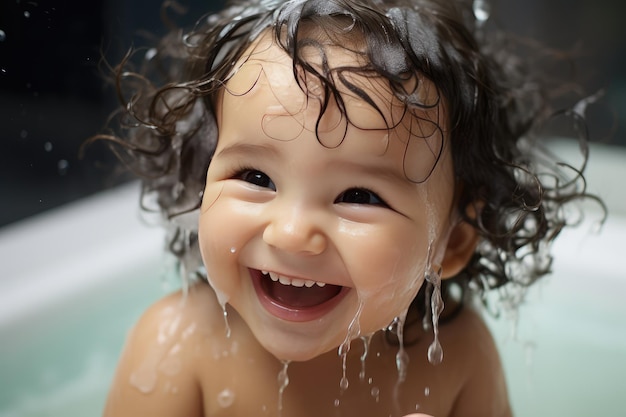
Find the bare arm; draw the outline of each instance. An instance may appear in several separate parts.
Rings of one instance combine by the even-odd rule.
[[[157,302],[146,311],[129,335],[124,349],[109,393],[104,412],[104,417],[133,417],[140,416],[163,417],[203,417],[201,388],[192,361],[195,355],[189,354],[193,344],[189,342],[189,332],[185,333],[186,325],[190,321],[180,303],[180,295],[171,295]]]

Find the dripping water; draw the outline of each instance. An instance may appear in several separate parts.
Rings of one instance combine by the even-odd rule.
[[[288,371],[288,367],[290,363],[289,359],[281,361],[283,366],[278,375],[278,383],[279,387],[278,394],[278,407],[279,417],[282,415],[283,403],[283,393],[289,383]]]
[[[340,381],[340,386],[341,392],[345,391],[349,386],[349,382],[346,375],[347,371],[347,355],[350,349],[351,343],[352,340],[360,335],[360,316],[362,311],[363,303],[361,300],[356,313],[349,325],[346,337],[338,349],[338,354],[342,360],[342,377]]]
[[[228,320],[227,304],[229,300],[229,296],[224,292],[217,288],[213,283],[209,275],[206,274],[207,280],[211,286],[218,300],[218,303],[221,307],[224,320],[226,338],[230,338],[231,334],[231,329]],[[236,248],[231,248],[230,251],[232,253],[236,252]]]
[[[363,343],[363,347],[364,347],[363,353],[360,358],[361,365],[361,369],[359,373],[359,378],[362,383],[365,379],[366,372],[365,369],[366,360],[369,352],[370,342],[371,344],[372,335],[370,334],[371,335],[362,336],[361,339]]]
[[[398,410],[401,408],[399,399],[400,387],[405,380],[407,372],[409,357],[404,347],[404,336],[403,334],[408,308],[401,315],[395,318],[390,326],[390,329],[395,328],[395,332],[398,339],[398,351],[396,355],[396,365],[398,373],[398,377],[393,392],[393,396],[395,408]]]
[[[409,361],[409,357],[404,347],[404,339],[403,334],[404,326],[408,309],[402,315],[398,317],[394,320],[396,329],[396,334],[398,338],[399,346],[398,351],[396,355],[396,364],[398,372],[398,385],[405,381],[406,377],[408,363]]]
[[[434,339],[428,349],[428,360],[433,365],[441,363],[443,359],[443,350],[439,340],[439,318],[442,311],[443,311],[444,305],[441,293],[441,267],[437,265],[436,270],[430,263],[431,244],[429,248],[429,262],[425,272],[425,279],[430,285],[431,290],[430,299],[430,311],[434,336]]]

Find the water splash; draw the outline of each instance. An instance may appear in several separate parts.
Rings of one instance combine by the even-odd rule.
[[[281,361],[283,366],[278,375],[278,382],[279,386],[278,395],[278,407],[279,417],[282,415],[283,403],[283,395],[284,391],[289,384],[288,369],[290,363],[289,359]]]
[[[364,302],[360,301],[355,315],[349,325],[346,337],[338,349],[338,354],[342,360],[342,377],[340,381],[340,386],[341,392],[345,391],[349,386],[349,382],[346,375],[347,371],[347,355],[350,349],[352,340],[360,335],[360,318]]]

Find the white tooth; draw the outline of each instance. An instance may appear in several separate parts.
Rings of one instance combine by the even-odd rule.
[[[290,284],[296,287],[302,287],[305,285],[305,281],[300,279],[292,279]]]
[[[268,274],[268,272],[264,270],[261,271],[263,275],[267,276]]]
[[[313,287],[311,286],[315,285],[315,282],[310,280],[306,280],[304,284],[308,288]]]
[[[291,279],[283,276],[281,276],[283,275],[279,276],[279,282],[284,285],[291,285]]]
[[[269,272],[269,275],[272,281],[276,282],[279,281],[279,276],[276,274],[272,272]]]
[[[323,287],[327,284],[326,283],[322,282],[316,282],[316,286],[317,284],[319,287]]]

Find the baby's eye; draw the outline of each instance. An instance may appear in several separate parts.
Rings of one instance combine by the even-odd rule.
[[[276,187],[270,177],[261,171],[253,169],[245,169],[238,172],[233,178],[241,180],[262,188],[268,188],[276,192]]]
[[[352,188],[345,191],[336,198],[335,203],[362,204],[373,205],[387,207],[387,204],[375,193],[369,190],[362,188]]]

